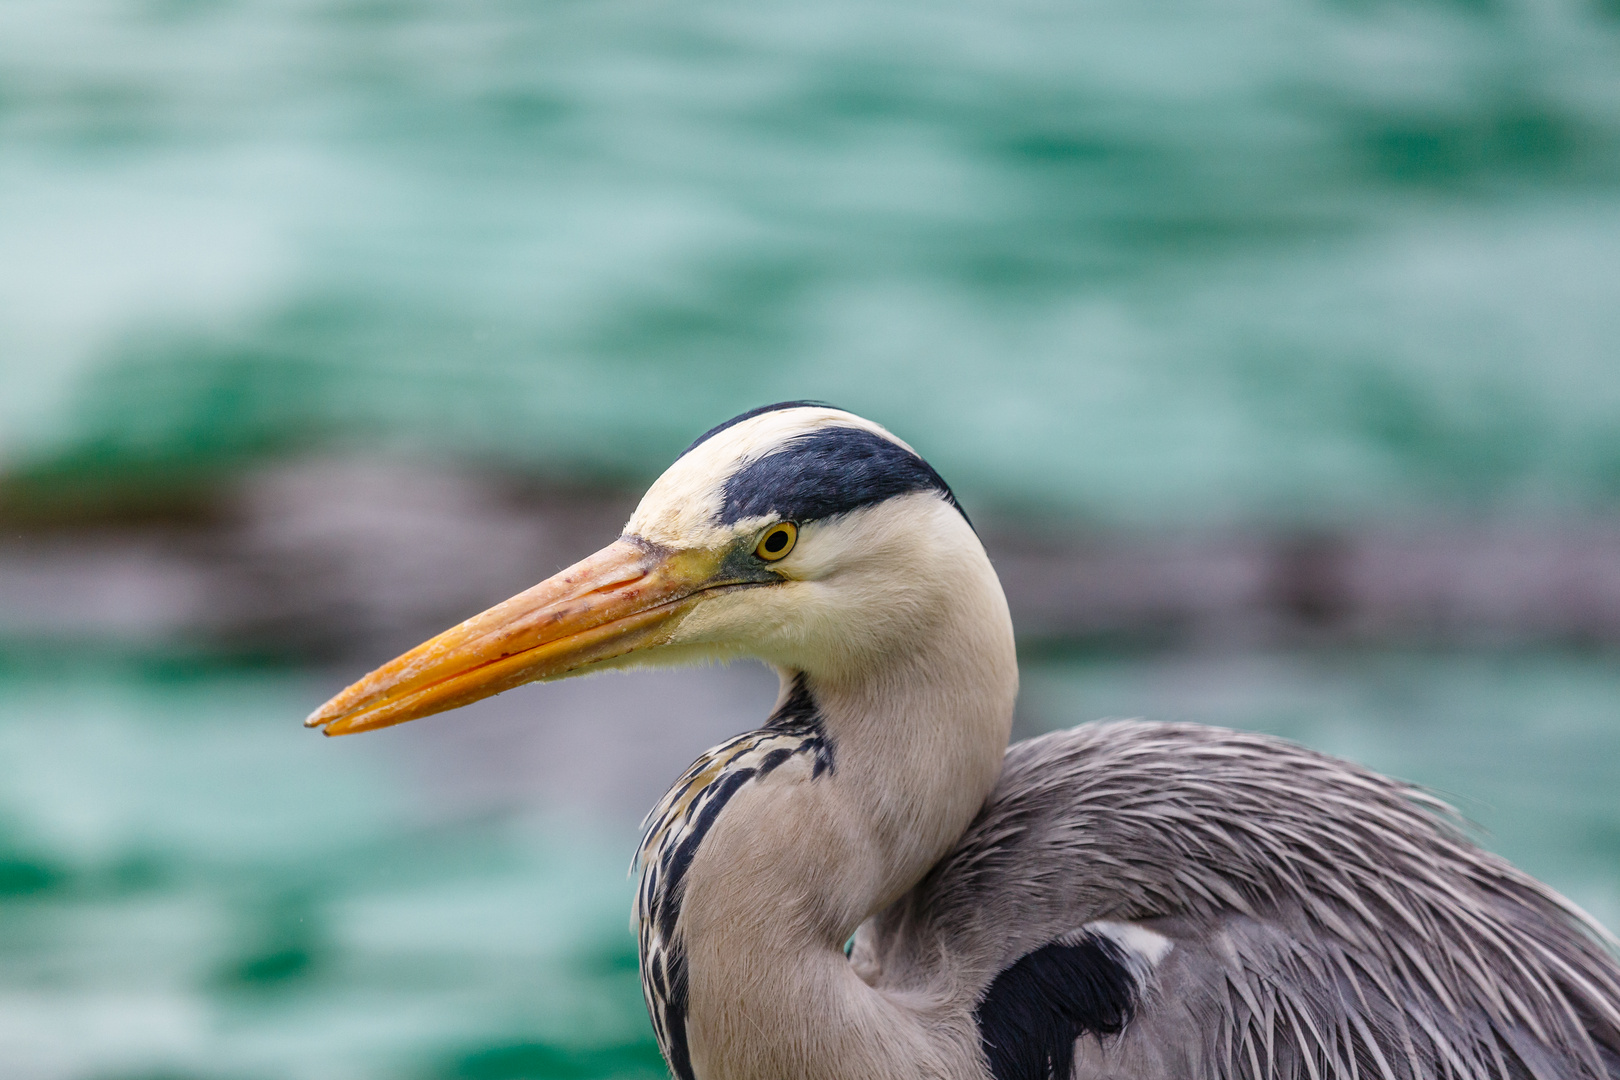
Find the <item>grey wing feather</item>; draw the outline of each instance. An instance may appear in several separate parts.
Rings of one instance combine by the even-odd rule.
[[[1560,895],[1465,839],[1448,807],[1417,789],[1279,740],[1206,727],[1129,722],[1086,726],[1015,745],[995,794],[954,851],[915,889],[863,930],[862,952],[883,983],[952,987],[972,1005],[999,971],[1029,952],[1094,919],[1142,923],[1175,944],[1147,980],[1135,1016],[1118,1037],[1082,1037],[1076,1048],[1076,1077],[1181,1080],[1416,1080],[1429,1077],[1620,1080],[1620,973],[1606,933]]]

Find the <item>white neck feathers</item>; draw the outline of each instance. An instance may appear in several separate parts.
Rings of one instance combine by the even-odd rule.
[[[932,545],[887,594],[873,582],[898,580],[880,553],[872,580],[853,583],[868,598],[869,625],[838,641],[804,649],[797,665],[783,664],[783,694],[771,723],[704,755],[649,820],[639,912],[643,925],[644,977],[659,1033],[679,1075],[685,1056],[691,1076],[706,1079],[974,1074],[973,1059],[928,1061],[944,1051],[922,1032],[926,1003],[896,1001],[859,981],[841,949],[858,924],[912,887],[955,843],[996,783],[1009,732],[1018,679],[1011,626],[999,581],[966,522]],[[916,1031],[915,1045],[899,1045],[894,1032]]]

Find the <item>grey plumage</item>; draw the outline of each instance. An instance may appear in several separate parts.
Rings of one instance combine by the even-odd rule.
[[[955,849],[903,899],[862,927],[858,945],[877,986],[896,990],[952,983],[972,994],[1019,956],[1095,919],[1140,923],[1175,943],[1148,981],[1136,1016],[1119,1037],[1083,1037],[1076,1048],[1077,1076],[1175,1080],[1287,1078],[1401,1080],[1444,1077],[1531,1080],[1620,1077],[1620,973],[1602,930],[1556,893],[1466,840],[1451,809],[1418,789],[1276,739],[1198,726],[1127,722],[1089,725],[1014,745],[995,793]]]
[[[618,542],[380,667],[316,711],[307,722],[335,734],[369,730],[458,706],[518,684],[641,662],[680,663],[756,655],[781,673],[781,697],[770,721],[699,758],[647,820],[638,897],[644,988],[661,1048],[681,1080],[1620,1080],[1620,972],[1604,932],[1555,893],[1469,842],[1449,808],[1417,789],[1275,739],[1186,725],[1096,724],[1006,748],[1018,689],[1016,644],[1005,598],[985,550],[947,485],[912,449],[872,422],[828,407],[786,402],[722,424],[696,443],[649,489]]]

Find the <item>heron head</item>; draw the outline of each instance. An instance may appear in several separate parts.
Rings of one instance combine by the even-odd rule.
[[[920,634],[928,633],[964,580],[989,573],[983,550],[945,481],[907,445],[871,421],[828,407],[797,401],[748,412],[700,436],[648,490],[619,539],[577,564],[426,642],[373,672],[323,705],[305,722],[335,736],[387,726],[460,706],[527,682],[562,678],[612,667],[679,664],[749,656],[789,669],[835,677],[876,669]]]

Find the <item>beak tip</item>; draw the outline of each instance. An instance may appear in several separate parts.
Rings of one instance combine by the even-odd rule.
[[[312,712],[303,724],[328,736],[343,736],[391,726],[467,704],[523,683],[561,677],[612,657],[667,641],[665,625],[682,618],[719,563],[705,556],[672,563],[668,552],[653,552],[642,545],[619,541],[550,579],[467,620],[375,670]]]

